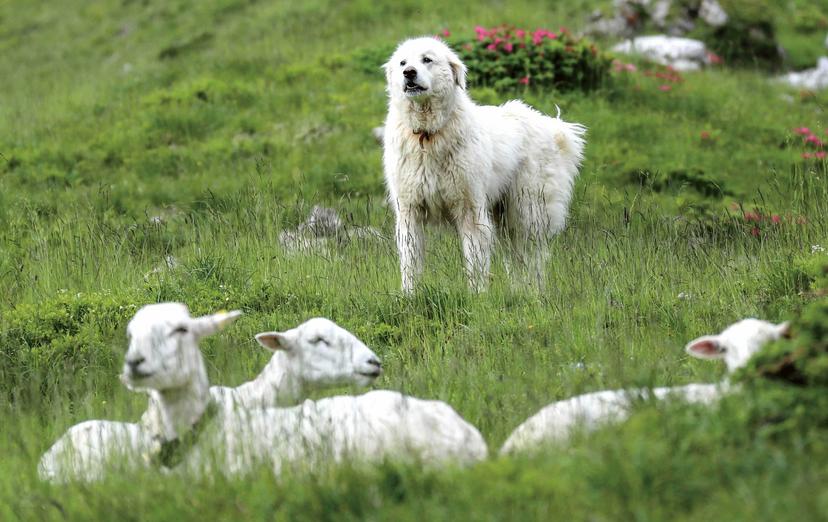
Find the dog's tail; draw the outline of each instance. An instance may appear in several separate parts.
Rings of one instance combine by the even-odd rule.
[[[585,126],[577,123],[569,123],[564,121],[560,118],[561,112],[560,108],[556,104],[557,113],[556,117],[552,119],[553,123],[553,134],[555,143],[564,159],[571,161],[576,170],[579,168],[583,159],[584,150],[586,143],[585,136],[587,129]]]

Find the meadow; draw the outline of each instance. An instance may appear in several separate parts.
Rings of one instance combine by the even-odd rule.
[[[795,91],[771,82],[763,68],[720,66],[696,73],[656,77],[642,64],[614,71],[605,84],[592,91],[473,88],[473,99],[496,104],[518,96],[543,111],[588,126],[586,160],[577,182],[568,229],[553,241],[548,288],[541,293],[512,284],[497,260],[490,290],[477,296],[466,289],[458,242],[450,230],[431,230],[425,282],[412,298],[400,294],[392,215],[384,202],[380,148],[370,133],[386,115],[384,77],[378,60],[404,37],[442,32],[472,37],[475,26],[579,27],[598,2],[431,2],[186,0],[6,1],[0,7],[0,183],[0,520],[732,520],[828,520],[828,421],[824,390],[763,389],[729,398],[712,411],[680,404],[642,403],[630,420],[528,457],[498,458],[495,453],[514,427],[549,402],[598,389],[718,381],[724,365],[689,358],[682,349],[687,341],[749,316],[778,321],[794,318],[823,294],[816,281],[828,255],[828,178],[820,141],[825,135],[827,93]],[[289,328],[312,316],[327,316],[356,334],[383,359],[384,373],[375,386],[448,402],[485,435],[493,457],[473,468],[436,470],[391,462],[376,467],[342,466],[276,479],[265,469],[245,479],[192,481],[147,472],[90,485],[49,486],[37,480],[39,455],[72,424],[91,418],[137,421],[147,398],[128,392],[117,379],[126,345],[124,326],[142,303],[184,301],[195,314],[240,308],[246,315],[204,345],[212,382],[234,385],[254,377],[269,358],[252,338],[259,331]],[[351,225],[372,225],[384,234],[317,251],[288,252],[279,243],[280,232],[300,224],[315,203],[335,207]],[[793,64],[812,62],[824,48],[824,2],[763,3]]]

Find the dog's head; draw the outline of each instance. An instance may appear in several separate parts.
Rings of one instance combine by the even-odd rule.
[[[457,88],[466,89],[466,68],[459,58],[444,42],[432,37],[422,37],[407,40],[400,44],[387,63],[383,66],[386,72],[388,93],[393,98],[410,98],[415,99],[434,96],[444,96]]]

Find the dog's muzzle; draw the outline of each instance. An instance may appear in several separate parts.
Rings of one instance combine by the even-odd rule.
[[[426,88],[411,80],[407,80],[404,84],[403,89],[405,94],[410,96],[415,95],[421,94],[427,91]]]

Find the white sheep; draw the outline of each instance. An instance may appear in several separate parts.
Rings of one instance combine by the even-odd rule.
[[[196,340],[208,330],[203,324],[217,324],[226,320],[220,315],[197,319],[188,318],[185,307],[178,315],[151,305],[138,311],[129,326],[131,339],[121,379],[133,390],[154,390],[161,410],[161,429],[152,435],[155,441],[154,458],[162,463],[198,473],[221,472],[230,475],[246,472],[257,464],[270,464],[278,474],[285,465],[309,466],[351,458],[363,461],[403,458],[422,459],[425,463],[450,461],[464,463],[486,458],[487,448],[479,432],[445,403],[417,399],[389,391],[377,391],[358,396],[342,396],[313,401],[291,408],[212,408],[206,371]],[[289,342],[283,334],[278,334],[275,343]]]
[[[294,405],[309,395],[311,390],[344,385],[368,386],[381,374],[381,363],[377,355],[352,334],[332,321],[324,318],[313,318],[286,332],[261,332],[255,337],[259,344],[273,352],[272,358],[256,378],[236,387],[210,386],[210,392],[213,400],[225,407],[239,406],[249,408]],[[150,392],[149,407],[142,417],[141,424],[151,430],[159,432],[160,420],[160,411],[155,394]]]
[[[649,399],[661,400],[671,398],[691,403],[711,404],[716,402],[720,396],[731,388],[726,378],[721,384],[691,384],[674,387],[662,387],[651,389],[634,389],[608,390],[589,393],[553,403],[545,407],[514,430],[502,447],[501,454],[508,454],[532,449],[546,443],[565,442],[577,428],[590,431],[609,423],[623,421],[629,414],[632,405],[636,400]],[[730,373],[743,366],[767,342],[778,339],[786,333],[789,323],[776,324],[756,319],[744,319],[730,326],[718,335],[709,335],[698,338],[687,344],[686,350],[691,356],[707,359],[723,359]]]
[[[266,332],[257,334],[256,338],[259,343],[275,353],[262,372],[253,380],[234,388],[215,386],[209,390],[212,401],[223,408],[241,407],[252,408],[295,403],[306,396],[310,389],[347,384],[368,385],[381,373],[381,366],[378,357],[353,335],[327,319],[315,318],[287,332]],[[99,420],[86,421],[70,428],[41,458],[39,472],[42,479],[57,482],[72,480],[93,481],[101,478],[106,462],[121,463],[130,468],[146,464],[153,445],[153,434],[165,433],[166,424],[162,417],[163,410],[158,403],[158,396],[151,391],[150,405],[139,424]],[[159,313],[171,313],[171,317],[189,315],[184,305],[170,304],[154,305]],[[228,322],[238,316],[238,312],[199,319],[215,326]],[[144,455],[136,462],[135,455]]]

